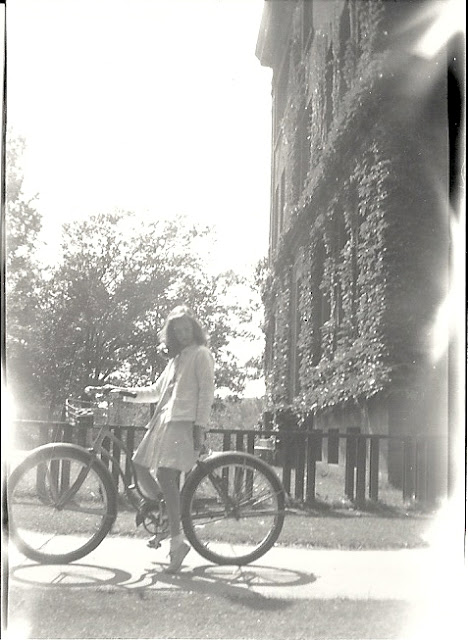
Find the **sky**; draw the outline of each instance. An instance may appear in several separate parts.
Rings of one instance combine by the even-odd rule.
[[[261,66],[255,54],[264,0],[9,0],[7,11],[7,117],[9,130],[25,138],[27,147],[23,160],[24,190],[28,196],[38,195],[35,205],[42,217],[41,256],[45,263],[54,263],[59,255],[61,223],[119,209],[134,212],[143,223],[182,214],[195,223],[212,227],[214,240],[205,261],[215,273],[230,269],[247,274],[268,252],[271,138],[271,70]],[[253,328],[257,335],[257,341],[248,345],[238,341],[230,346],[242,362],[261,353],[263,346],[258,317]],[[251,384],[245,394],[262,395],[263,382]]]
[[[200,224],[213,226],[217,240],[209,260],[217,272],[229,268],[243,272],[267,254],[270,186],[271,70],[261,66],[254,54],[264,1],[256,0],[9,0],[7,16],[8,86],[8,127],[26,139],[27,149],[23,161],[24,187],[28,195],[38,194],[36,206],[43,218],[44,258],[54,261],[61,223],[116,209],[135,211],[143,221],[182,214]]]

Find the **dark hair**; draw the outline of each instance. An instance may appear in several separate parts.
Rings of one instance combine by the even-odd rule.
[[[174,357],[181,351],[181,347],[175,335],[173,327],[175,320],[182,318],[187,318],[192,324],[194,340],[199,345],[207,345],[207,337],[201,325],[190,308],[185,305],[179,305],[170,312],[167,318],[164,326],[159,335],[160,340],[166,345],[169,357]]]

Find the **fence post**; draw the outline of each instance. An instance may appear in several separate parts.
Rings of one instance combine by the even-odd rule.
[[[427,499],[432,504],[436,504],[438,499],[444,495],[442,479],[442,462],[444,454],[443,452],[442,443],[438,438],[429,436],[427,442]]]
[[[269,411],[265,411],[263,414],[262,419],[262,427],[264,431],[268,431],[273,430],[273,419],[274,417],[273,412]]]
[[[306,504],[311,504],[315,501],[316,493],[316,463],[314,447],[315,448],[314,436],[310,431],[307,435],[307,466],[306,493],[305,500]]]
[[[370,441],[370,454],[369,477],[369,498],[374,501],[378,501],[379,481],[379,469],[380,447],[380,442],[379,437],[371,436]]]
[[[84,425],[80,420],[77,425],[77,431],[76,440],[77,444],[83,447],[86,447],[87,439],[87,431],[89,427],[86,423]]]
[[[330,464],[339,464],[339,429],[335,428],[330,428],[328,431],[327,456],[327,462]]]
[[[297,500],[304,501],[305,464],[306,460],[306,433],[297,433],[295,438],[296,442],[296,454],[295,487],[294,495]]]
[[[77,418],[76,425],[76,443],[86,448],[88,430],[93,428],[94,422],[94,415],[88,416],[81,416]]]
[[[62,491],[66,489],[70,486],[70,473],[71,469],[70,462],[64,460],[62,463],[60,473],[60,480],[59,478],[60,486]],[[68,443],[73,443],[73,427],[70,423],[63,426],[63,434],[62,438],[63,442]],[[59,465],[58,461],[51,462],[51,468],[54,464]],[[79,430],[78,425],[75,429]]]
[[[247,470],[246,475],[246,483],[247,495],[250,497],[253,491],[253,477],[254,475],[253,470]],[[254,453],[255,433],[247,433],[247,452],[253,455]]]
[[[38,493],[42,493],[45,494],[45,483],[46,475],[45,470],[42,465],[38,465],[36,471],[36,485]],[[49,425],[46,423],[40,425],[40,438],[39,445],[47,444],[48,440]]]
[[[223,436],[223,451],[229,451],[231,448],[231,434],[229,433],[224,433]]]
[[[360,427],[351,427],[346,430],[348,435],[346,439],[345,470],[345,494],[347,498],[354,501],[354,484],[356,460],[356,436],[360,431]]]
[[[413,438],[409,437],[403,439],[403,500],[405,501],[414,499],[415,495],[415,447]]]
[[[253,455],[254,453],[255,433],[248,433],[247,436],[247,452]]]
[[[234,489],[237,495],[241,495],[243,484],[245,481],[245,474],[243,469],[236,468],[234,475]],[[235,445],[236,451],[240,452],[244,452],[244,435],[241,433],[235,433]]]
[[[426,502],[427,498],[427,440],[419,437],[416,444],[416,499],[422,502]]]
[[[322,430],[313,430],[308,432],[307,463],[307,474],[306,497],[306,502],[310,504],[314,502],[316,497],[316,462],[322,460]]]
[[[135,427],[126,427],[126,439],[125,444],[129,453],[130,457],[126,455],[125,474],[125,480],[128,485],[131,480],[135,480],[132,477],[131,456],[133,455],[134,449]]]
[[[224,433],[223,436],[223,451],[229,451],[231,448],[231,434],[229,433]],[[224,467],[222,471],[222,475],[223,479],[226,484],[226,486],[229,486],[229,471],[228,467]]]
[[[104,452],[105,451],[109,453],[110,453],[111,447],[111,441],[109,437],[104,437],[106,438],[103,438],[101,446],[104,451],[101,453],[101,460],[106,467],[108,470],[109,468],[109,457]]]
[[[296,425],[295,415],[294,415],[291,410],[280,410],[277,412],[276,419],[278,426],[281,440],[283,471],[283,485],[287,494],[291,494],[291,478],[292,466],[295,450],[295,442],[294,435],[290,432]]]
[[[366,465],[367,453],[367,438],[363,435],[357,436],[356,459],[356,504],[359,506],[363,506],[365,502]]]
[[[112,448],[112,455],[115,459],[116,462],[112,461],[112,475],[118,491],[119,485],[119,469],[121,453],[121,448],[119,444],[114,441]],[[120,440],[121,438],[121,427],[115,426],[113,428],[114,436]]]
[[[45,444],[49,442],[49,424],[45,422],[40,425],[40,434],[39,445],[41,445]]]

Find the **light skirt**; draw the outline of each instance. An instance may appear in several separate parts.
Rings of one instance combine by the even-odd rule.
[[[180,471],[187,472],[193,467],[198,457],[198,452],[195,452],[194,445],[193,429],[194,423],[190,421],[175,421],[169,422],[165,420],[166,411],[163,409],[149,428],[133,456],[133,462],[149,469],[155,475],[158,468],[163,467],[175,469]]]

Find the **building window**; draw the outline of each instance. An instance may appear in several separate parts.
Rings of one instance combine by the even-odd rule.
[[[333,284],[333,307],[332,311],[334,320],[333,351],[336,350],[337,345],[344,314],[343,311],[343,295],[342,284],[340,274],[340,267],[342,260],[342,254],[346,241],[346,231],[343,213],[339,211],[336,211],[333,220],[333,261],[334,265]]]
[[[271,242],[270,244],[272,250],[276,247],[278,238],[278,208],[279,194],[280,188],[278,184],[275,190],[275,194],[273,202],[271,222]]]
[[[270,238],[271,244],[271,249],[275,248],[279,240],[284,224],[285,196],[285,173],[283,169],[279,183],[276,186],[273,204],[271,220]]]
[[[277,202],[278,208],[277,216],[278,224],[278,240],[281,235],[283,229],[284,223],[285,196],[285,171],[283,170],[280,181],[279,188],[278,198]]]
[[[277,80],[274,84],[273,118],[273,123],[274,141],[276,142],[280,132],[280,127],[288,99],[288,80],[290,63],[289,59],[290,57],[288,52],[287,52],[280,70],[279,71]]]
[[[303,51],[306,52],[309,48],[313,39],[314,30],[313,27],[313,0],[303,0],[302,5],[302,41]]]
[[[276,333],[276,315],[274,311],[272,311],[272,314],[268,322],[266,336],[265,355],[265,359],[266,371],[268,372],[273,369],[274,353]]]
[[[324,290],[322,283],[324,273],[325,251],[323,240],[317,243],[316,249],[312,257],[312,271],[311,275],[312,297],[314,301],[314,311],[311,319],[312,323],[312,365],[317,366],[321,359],[323,351],[322,344],[322,329],[326,322],[330,319],[331,307],[330,303],[329,292]]]
[[[303,275],[302,270],[302,256],[300,256],[294,265],[292,277],[291,298],[290,329],[290,380],[291,398],[296,397],[300,391],[300,377],[301,351],[299,341],[302,320],[301,313],[301,295],[302,279]]]
[[[331,45],[328,50],[326,58],[325,79],[325,95],[324,118],[324,124],[326,134],[330,129],[333,118],[333,50]]]
[[[353,330],[353,336],[357,337],[357,308],[359,295],[358,272],[358,253],[359,231],[358,193],[356,185],[352,184],[351,185],[347,206],[349,207],[348,215],[350,223],[349,226],[349,233],[351,249],[351,299],[350,320]]]
[[[296,187],[296,201],[300,198],[306,185],[307,177],[311,163],[311,141],[312,119],[312,101],[309,101],[306,107],[302,109],[297,129],[297,172],[295,177]]]
[[[340,58],[339,62],[340,68],[340,94],[343,95],[347,88],[347,84],[345,74],[345,67],[348,44],[350,43],[351,33],[351,27],[349,7],[347,3],[346,3],[341,16],[339,33],[340,51]]]

